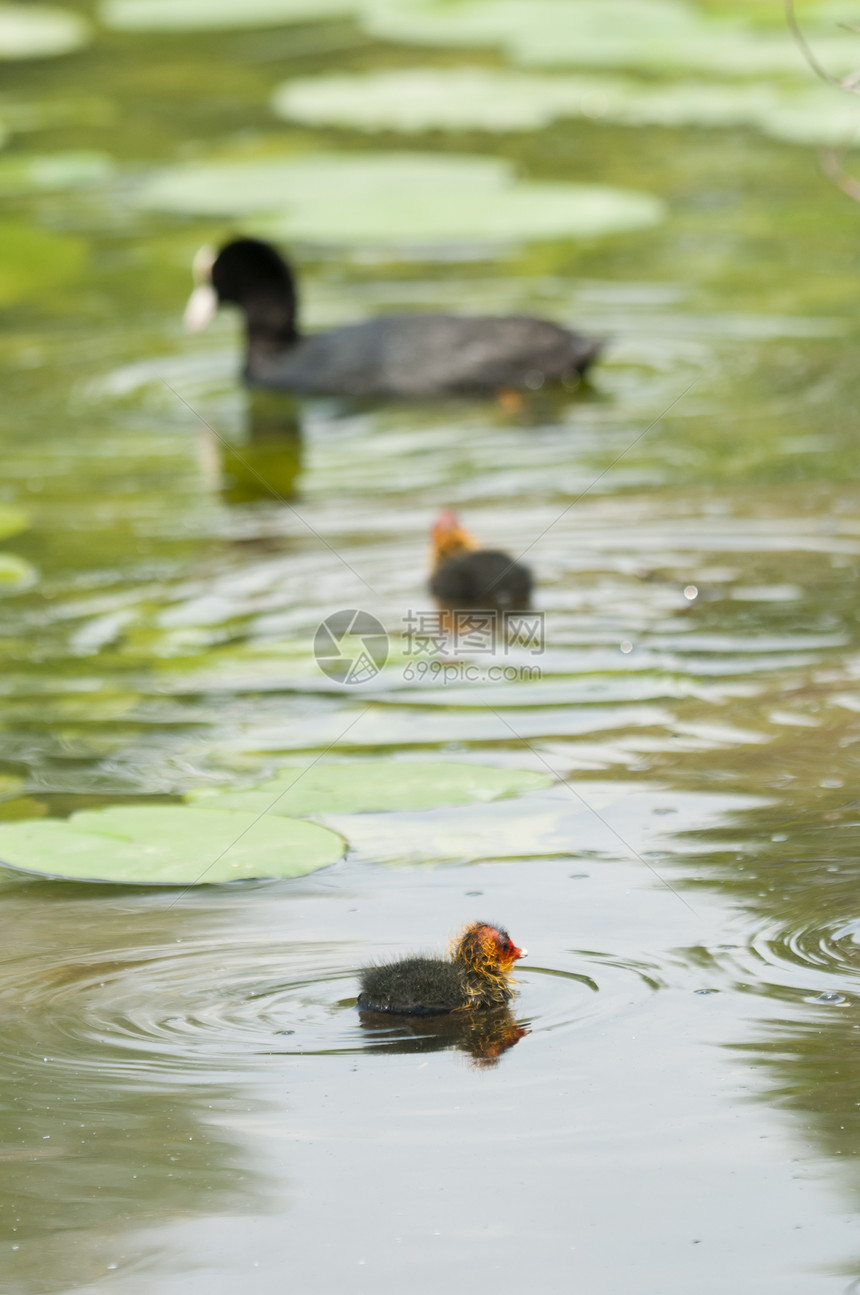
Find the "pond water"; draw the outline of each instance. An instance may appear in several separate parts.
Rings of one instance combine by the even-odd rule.
[[[177,805],[188,793],[255,786],[285,767],[345,762],[368,775],[422,761],[508,771],[508,796],[448,795],[307,809],[350,843],[345,859],[302,878],[175,889],[62,882],[1,870],[0,1286],[8,1295],[434,1291],[496,1281],[539,1292],[823,1295],[857,1289],[860,1128],[860,586],[860,468],[857,294],[860,209],[821,173],[815,146],[860,123],[860,102],[816,81],[771,5],[598,0],[392,0],[362,3],[110,0],[0,11],[0,189],[5,199],[0,231],[0,826],[122,805]],[[589,388],[506,402],[370,406],[252,397],[239,384],[241,332],[229,313],[199,337],[180,330],[193,251],[238,229],[286,241],[301,272],[303,317],[312,328],[393,310],[534,311],[612,339]],[[403,618],[426,612],[428,527],[449,506],[485,541],[528,556],[545,620],[545,650],[471,655],[446,677],[413,668]],[[510,1015],[461,1029],[359,1018],[355,970],[372,959],[436,948],[473,917],[503,922],[530,953]],[[365,684],[339,685],[315,666],[313,635],[326,615],[355,607],[376,615],[392,638],[389,664]],[[837,74],[860,64],[853,4],[800,7],[819,56]]]

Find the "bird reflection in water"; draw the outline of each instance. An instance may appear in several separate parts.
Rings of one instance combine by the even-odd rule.
[[[302,467],[302,434],[298,402],[288,394],[253,389],[248,396],[247,418],[244,437],[229,440],[209,425],[203,434],[201,455],[206,476],[212,488],[220,492],[226,503],[241,504],[264,499],[290,500],[296,493],[296,482]]]
[[[390,1013],[367,1011],[359,1011],[360,1028],[367,1033],[367,1050],[375,1052],[408,1053],[427,1053],[446,1050],[465,1052],[477,1067],[490,1067],[497,1064],[502,1055],[530,1032],[528,1027],[517,1021],[507,1006],[493,1009],[453,1012],[432,1016],[409,1017],[400,1015],[395,1021]]]

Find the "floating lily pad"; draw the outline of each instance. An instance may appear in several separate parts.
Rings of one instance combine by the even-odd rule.
[[[39,577],[36,569],[27,561],[13,554],[0,552],[0,594],[19,591],[33,585]]]
[[[345,851],[345,841],[336,833],[312,823],[225,809],[206,809],[172,806],[127,806],[75,813],[69,820],[45,819],[0,825],[0,864],[53,878],[144,885],[183,885],[212,884],[241,879],[285,878],[302,876],[337,861]]]
[[[552,778],[540,772],[444,761],[373,762],[291,765],[282,769],[277,777],[259,785],[234,792],[215,789],[191,792],[187,799],[197,803],[258,813],[265,811],[278,815],[304,815],[429,808],[486,801],[523,794],[552,785]]]
[[[30,300],[46,290],[59,288],[77,279],[85,268],[87,260],[87,244],[74,236],[50,233],[22,223],[2,221],[0,225],[0,308],[25,300]]]
[[[0,194],[10,194],[79,188],[102,183],[112,174],[113,166],[111,159],[105,154],[87,151],[70,151],[65,153],[51,154],[14,154],[0,159]]]
[[[693,81],[667,85],[645,85],[633,79],[603,75],[535,75],[495,69],[462,67],[400,71],[290,81],[275,90],[272,103],[277,115],[313,125],[333,125],[373,131],[385,129],[401,132],[465,128],[498,131],[536,129],[562,116],[606,120],[635,125],[730,125],[747,123],[781,103],[778,93],[768,86]]]
[[[860,130],[860,99],[833,87],[815,86],[804,94],[791,97],[782,96],[758,115],[757,124],[772,137],[799,144],[850,145],[856,144]]]
[[[605,74],[536,75],[495,69],[461,67],[387,72],[290,81],[276,89],[272,102],[276,113],[288,120],[371,131],[384,129],[406,133],[434,129],[473,129],[501,131],[536,129],[562,116],[634,126],[699,127],[748,127],[793,143],[851,143],[860,128],[860,104],[857,97],[823,84],[807,87],[703,80],[645,84],[632,78]]]
[[[90,28],[83,18],[69,10],[33,4],[0,4],[0,59],[12,60],[62,55],[79,48],[87,43],[90,37]]]
[[[98,13],[105,26],[118,30],[163,32],[205,29],[231,29],[281,25],[286,23],[315,21],[327,17],[347,16],[355,6],[347,0],[244,0],[241,4],[234,0],[105,0]]]
[[[275,90],[271,104],[277,116],[313,125],[334,125],[369,131],[390,130],[405,132],[432,129],[474,128],[491,131],[529,130],[542,127],[561,114],[580,114],[584,90],[571,80],[513,73],[493,69],[460,67],[435,69],[421,68],[344,76],[318,77],[286,82]]]
[[[26,513],[20,509],[5,505],[0,505],[0,538],[5,538],[19,533],[27,528],[29,521]]]
[[[501,47],[511,58],[522,63],[555,66],[625,67],[662,72],[709,72],[724,76],[756,76],[768,73],[793,73],[802,79],[809,73],[788,28],[765,30],[754,27],[742,12],[729,16],[707,14],[683,0],[532,0],[464,0],[456,5],[444,0],[366,0],[364,20],[367,30],[380,37],[405,43],[469,47]],[[809,32],[821,61],[833,72],[849,72],[857,63],[856,39],[823,23]]]
[[[510,162],[481,156],[409,153],[325,154],[242,161],[230,161],[170,168],[154,176],[140,191],[139,200],[147,208],[221,217],[267,216],[267,232],[314,242],[400,242],[407,243],[589,237],[647,227],[659,222],[665,211],[660,199],[645,193],[605,186],[519,180]]]

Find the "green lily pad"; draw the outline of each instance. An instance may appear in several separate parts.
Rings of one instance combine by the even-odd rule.
[[[5,538],[19,533],[27,528],[29,521],[27,514],[21,509],[5,505],[0,505],[0,538]]]
[[[88,43],[90,36],[89,26],[82,17],[68,10],[35,4],[0,4],[0,61],[55,56],[71,52]]]
[[[157,806],[124,806],[76,813],[68,820],[46,819],[0,824],[0,864],[51,878],[142,885],[182,885],[213,884],[244,879],[288,878],[302,876],[338,861],[347,847],[341,836],[317,824],[226,809],[215,810],[163,805]]]
[[[387,130],[408,133],[431,129],[532,130],[563,116],[633,126],[700,127],[748,127],[782,140],[804,144],[851,144],[860,125],[860,104],[855,96],[825,85],[797,87],[756,82],[696,81],[645,84],[632,78],[607,74],[539,75],[476,67],[401,70],[357,75],[293,80],[276,89],[271,103],[275,113],[284,118],[315,126],[333,126],[370,131]]]
[[[656,72],[708,72],[723,76],[755,76],[785,72],[804,80],[809,73],[788,28],[766,30],[753,26],[742,11],[732,15],[710,15],[683,0],[535,0],[466,0],[452,5],[449,0],[365,0],[364,25],[374,35],[404,43],[468,47],[501,47],[511,59],[526,64],[550,66],[627,67]],[[857,64],[856,39],[823,22],[808,32],[820,59],[833,73],[848,72]]]
[[[520,180],[510,162],[482,156],[399,153],[334,154],[327,153],[244,161],[228,161],[173,167],[156,175],[140,189],[139,200],[146,208],[220,217],[267,217],[266,232],[311,242],[419,243],[589,237],[649,227],[663,219],[663,202],[650,194],[605,186]]]
[[[405,132],[438,129],[475,128],[490,131],[528,130],[543,127],[559,115],[580,115],[584,90],[573,80],[514,73],[481,67],[419,68],[344,76],[319,77],[288,81],[276,89],[271,100],[276,116],[316,126],[331,125],[369,131],[390,130]]]
[[[347,813],[426,808],[488,801],[522,794],[547,787],[554,781],[547,775],[535,771],[440,761],[367,762],[359,762],[285,766],[275,778],[256,786],[232,792],[218,789],[196,790],[185,797],[192,802],[257,813],[267,810],[274,815],[307,815],[323,813]]]
[[[432,129],[528,130],[539,128],[560,117],[597,118],[625,124],[708,125],[742,124],[779,103],[777,93],[768,86],[694,82],[648,86],[629,78],[594,75],[547,76],[476,67],[407,70],[291,81],[276,89],[271,105],[279,116],[313,125],[332,125],[372,131],[383,129],[405,132]]]
[[[70,151],[56,154],[14,154],[0,159],[0,194],[15,194],[41,191],[80,188],[105,182],[113,172],[113,163],[106,154],[89,151]]]
[[[347,16],[354,7],[348,0],[245,0],[240,5],[234,0],[105,0],[99,11],[100,20],[107,27],[119,30],[163,32],[208,29],[234,29],[252,27],[278,26],[286,23],[315,21],[325,17]]]
[[[23,223],[0,220],[0,308],[24,300],[29,300],[47,290],[53,290],[75,281],[84,271],[87,261],[87,246],[82,240],[70,235],[50,233]]]
[[[33,585],[39,577],[35,568],[27,561],[13,554],[0,552],[0,594],[7,592],[17,592]]]

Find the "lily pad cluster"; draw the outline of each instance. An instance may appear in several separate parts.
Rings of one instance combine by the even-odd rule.
[[[155,175],[140,188],[137,201],[146,208],[198,215],[238,217],[264,217],[266,232],[291,239],[323,243],[426,243],[590,237],[645,228],[660,222],[665,212],[661,200],[647,193],[607,186],[521,179],[511,162],[482,156],[396,153],[325,153],[214,162],[168,168]]]
[[[300,816],[425,808],[490,800],[545,788],[553,780],[538,772],[446,762],[402,762],[387,764],[364,762],[285,766],[277,777],[248,788],[190,792],[187,805],[118,806],[75,813],[68,819],[36,819],[0,824],[0,862],[8,868],[57,879],[147,885],[191,886],[240,880],[300,877],[338,861],[348,846],[341,833]]]
[[[713,15],[684,0],[551,0],[468,0],[453,5],[447,0],[370,0],[363,6],[366,29],[382,39],[431,46],[500,48],[513,62],[532,66],[630,68],[657,73],[704,73],[735,77],[786,74],[806,77],[809,72],[787,26],[770,29],[752,24],[739,5],[734,13]],[[824,17],[808,31],[820,61],[833,73],[846,73],[859,65],[857,38]]]
[[[852,141],[860,125],[860,101],[832,86],[691,80],[668,83],[644,83],[633,78],[608,74],[539,74],[477,67],[417,68],[346,76],[318,77],[288,81],[276,90],[271,103],[277,116],[312,126],[334,126],[374,132],[388,130],[402,133],[467,129],[502,132],[538,129],[561,117],[633,126],[750,127],[776,138],[803,143],[835,144]]]

